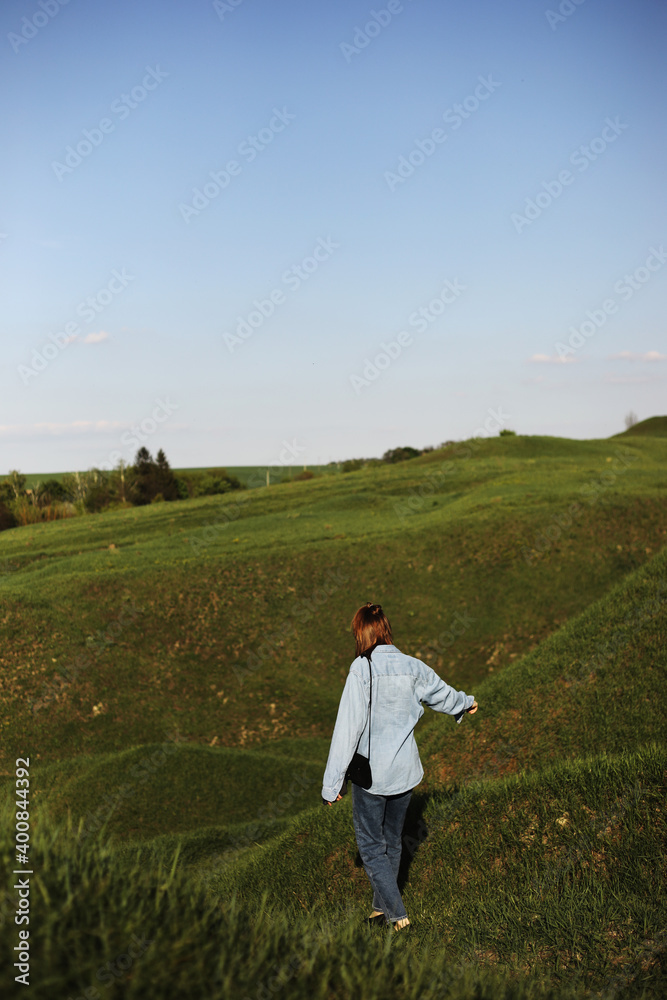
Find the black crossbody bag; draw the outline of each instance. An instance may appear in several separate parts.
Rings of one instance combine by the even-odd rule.
[[[367,657],[369,666],[370,680],[369,719],[368,725],[369,729],[368,738],[368,756],[366,757],[359,753],[359,743],[351,760],[344,778],[365,789],[371,788],[372,782],[372,776],[370,760],[371,721],[372,699],[372,674],[371,659],[372,649],[363,655]]]

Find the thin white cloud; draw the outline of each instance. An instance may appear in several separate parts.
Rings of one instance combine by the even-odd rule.
[[[561,364],[574,363],[576,359],[570,356],[563,357],[556,355],[535,354],[528,359],[529,363],[542,364]]]
[[[39,422],[31,424],[0,425],[0,438],[7,439],[20,439],[36,437],[69,436],[87,435],[92,436],[112,434],[118,435],[122,431],[135,429],[137,425],[128,421],[92,420],[78,420],[65,423],[47,422]],[[169,423],[170,431],[190,430],[190,425],[185,423]],[[144,433],[154,433],[147,429]],[[150,421],[154,425],[155,421]]]
[[[109,336],[108,332],[102,331],[96,333],[90,333],[84,338],[83,342],[87,344],[94,344],[99,343],[107,339]]]
[[[627,376],[607,374],[604,380],[606,383],[625,384],[640,384],[649,383],[662,380],[656,376]]]
[[[117,421],[86,421],[82,420],[66,423],[42,422],[31,424],[0,425],[0,437],[19,438],[36,436],[90,433],[106,433],[118,431],[129,427],[129,423]]]
[[[610,360],[623,360],[645,362],[650,362],[667,361],[667,354],[663,354],[657,351],[653,350],[643,353],[639,353],[627,351],[622,351],[610,356]]]

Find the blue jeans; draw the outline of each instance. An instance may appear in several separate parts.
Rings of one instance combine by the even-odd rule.
[[[359,786],[353,784],[353,822],[357,844],[364,868],[373,888],[373,908],[383,913],[388,921],[394,922],[407,916],[397,882],[401,857],[403,825],[413,789],[400,794],[387,796],[372,794]]]

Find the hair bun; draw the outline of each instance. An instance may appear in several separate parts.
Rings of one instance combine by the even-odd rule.
[[[391,645],[393,643],[391,626],[380,604],[368,601],[360,607],[354,616],[351,625],[352,630],[355,640],[356,656],[367,655],[379,644]]]

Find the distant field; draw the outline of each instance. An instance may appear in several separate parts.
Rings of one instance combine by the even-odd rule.
[[[243,484],[251,488],[266,484],[267,465],[233,466],[223,464],[214,466],[179,468],[173,470],[177,474],[205,472],[213,468],[225,468],[229,474],[236,476]],[[658,416],[641,421],[610,439],[612,441],[619,438],[640,436],[667,437],[667,416]],[[295,476],[304,471],[304,466],[296,463],[286,466],[269,466],[270,483],[274,484],[291,481]],[[27,488],[33,488],[36,483],[49,479],[61,480],[64,475],[71,474],[71,472],[25,473]],[[307,465],[308,470],[318,475],[340,474],[342,461],[323,465]],[[0,481],[5,477],[0,476]],[[354,458],[359,456],[349,456]]]
[[[266,485],[267,466],[209,466],[174,469],[176,475],[181,474],[207,471],[212,468],[225,468],[229,474],[236,476],[245,485],[251,488],[261,485]],[[270,483],[274,484],[289,481],[303,471],[303,465],[284,466],[269,466]],[[26,473],[26,488],[33,488],[37,483],[52,479],[62,480],[64,476],[71,473],[63,472],[39,473]],[[339,473],[340,463],[330,465],[308,465],[308,469],[317,475],[329,475]],[[5,477],[0,476],[0,482]]]

